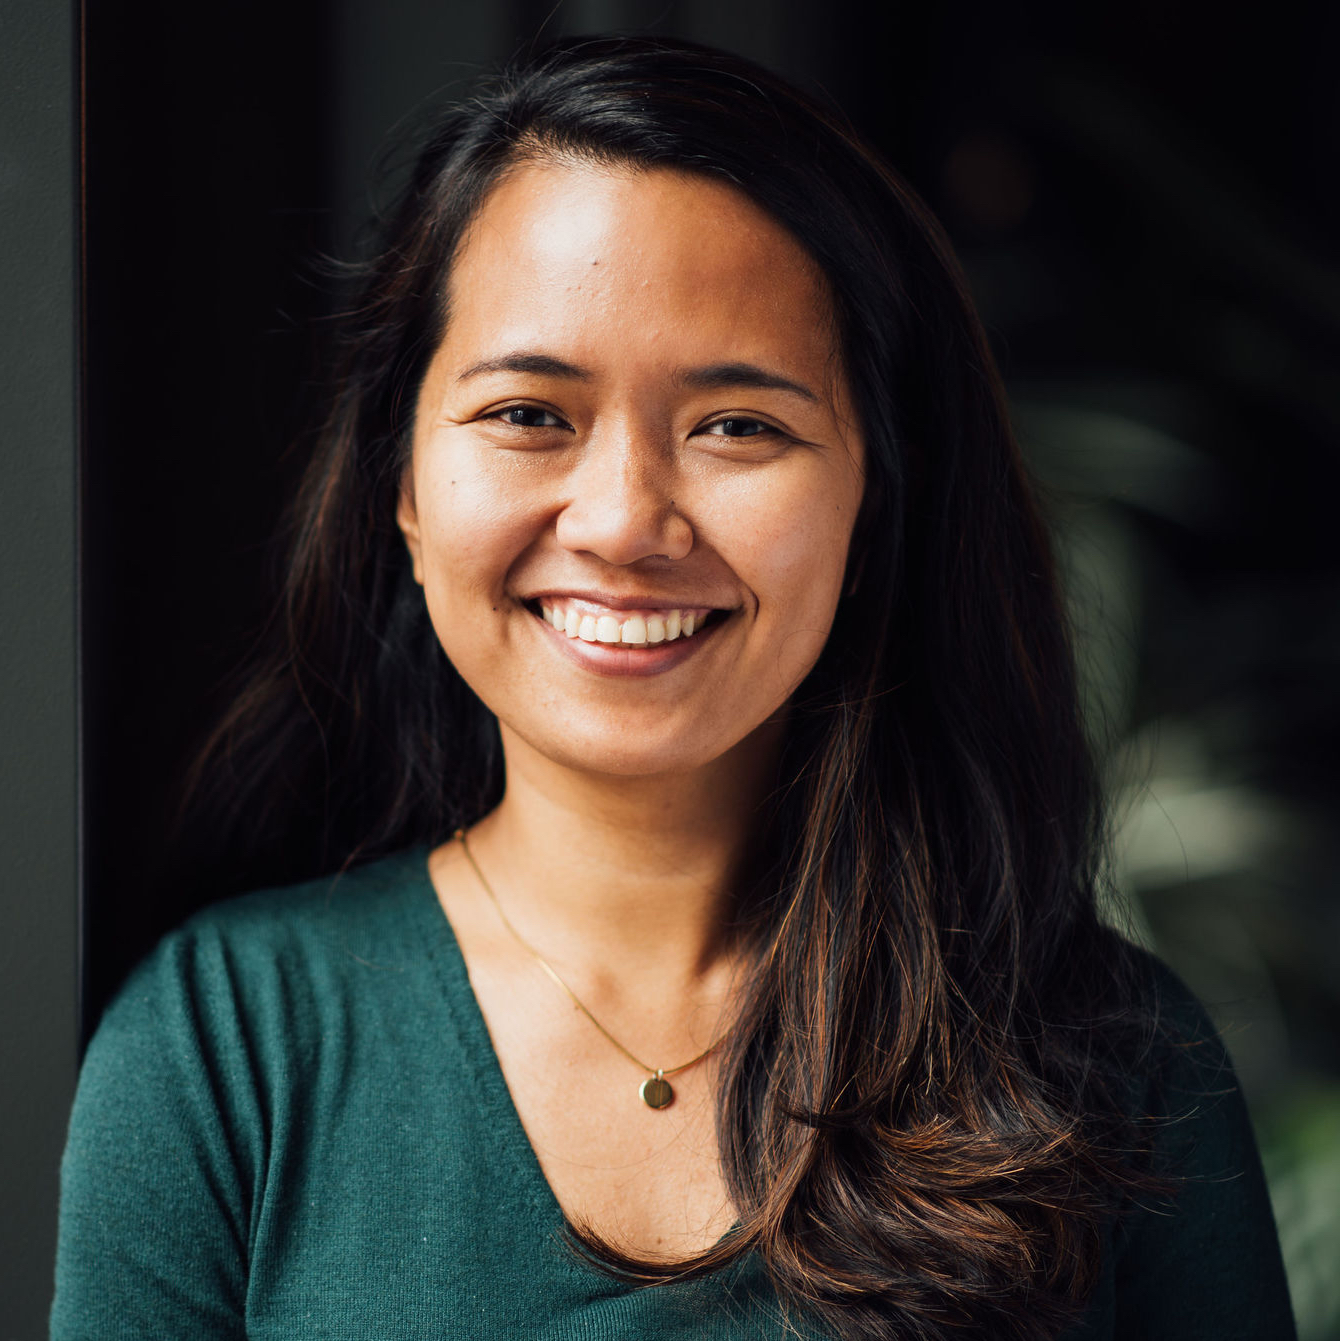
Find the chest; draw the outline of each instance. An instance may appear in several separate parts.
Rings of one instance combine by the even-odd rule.
[[[325,1027],[302,1061],[275,1081],[274,1120],[249,1198],[247,1336],[280,1339],[302,1334],[355,1338],[571,1338],[616,1341],[646,1332],[669,1338],[754,1338],[784,1334],[770,1290],[753,1258],[702,1280],[643,1290],[605,1276],[580,1261],[563,1240],[563,1213],[641,1253],[684,1252],[703,1245],[722,1204],[706,1083],[684,1086],[672,1107],[631,1125],[620,1116],[639,1109],[637,1069],[614,1067],[595,1084],[577,1056],[547,1051],[539,1041],[561,1044],[562,1032],[512,1035],[506,1067],[517,1079],[513,1095],[460,961],[447,954],[437,963],[443,987],[421,993],[417,1028],[406,1029],[406,993],[390,973],[378,978],[387,999],[380,1011],[365,999],[345,1028]],[[556,1016],[565,1010],[561,1000],[542,1009]]]
[[[630,1252],[654,1258],[682,1258],[712,1246],[737,1219],[721,1175],[716,1128],[716,1060],[711,1057],[668,1078],[675,1097],[665,1108],[653,1109],[643,1101],[639,1089],[650,1074],[621,1052],[571,999],[531,965],[522,963],[506,971],[472,970],[474,989],[505,1084],[545,1182],[568,1220],[591,1229],[601,1238]],[[702,1050],[690,1036],[677,1041],[682,1054],[643,1057],[648,1066],[672,1068]]]

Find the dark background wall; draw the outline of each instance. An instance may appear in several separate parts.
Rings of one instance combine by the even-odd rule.
[[[1328,63],[1340,37],[1340,10],[1288,0],[1236,27],[1221,7],[1184,1],[1056,5],[526,0],[491,5],[395,0],[243,1],[222,11],[164,1],[85,0],[85,415],[81,458],[85,996],[86,1032],[121,977],[164,926],[226,889],[234,876],[168,855],[181,766],[218,706],[227,673],[264,615],[273,559],[268,543],[300,454],[321,320],[337,286],[312,261],[320,253],[355,255],[370,181],[388,130],[444,86],[456,91],[526,36],[613,28],[664,31],[736,48],[820,87],[856,120],[946,220],[968,270],[1008,378],[1021,433],[1046,488],[1072,585],[1091,703],[1118,810],[1117,872],[1124,912],[1206,998],[1228,1031],[1264,1141],[1305,1337],[1340,1337],[1340,1046],[1332,959],[1340,943],[1335,761],[1340,732],[1340,569],[1331,515],[1340,480],[1338,98]],[[66,1003],[34,1032],[54,1061],[46,1115],[28,1135],[43,1150],[38,1191],[49,1197],[72,1042],[72,549],[62,490],[72,488],[70,329],[33,321],[5,332],[17,355],[4,359],[24,419],[5,420],[5,590],[20,612],[5,630],[39,626],[5,708],[6,749],[37,731],[53,746],[37,771],[6,764],[2,817],[30,843],[3,899],[35,913],[47,946],[66,947],[46,997]],[[15,197],[33,203],[14,279],[21,292],[36,273],[28,257],[69,287],[72,27],[60,16],[23,37],[34,52],[45,42],[46,173],[66,185],[44,196],[25,179]],[[47,547],[39,575],[18,537],[37,531]],[[40,906],[11,895],[23,879],[52,891]],[[9,482],[40,479],[45,494],[10,493]]]

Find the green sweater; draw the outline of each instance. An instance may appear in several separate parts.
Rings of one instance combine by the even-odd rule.
[[[456,943],[427,876],[425,852],[417,851],[291,890],[247,896],[206,911],[164,940],[110,1007],[84,1062],[65,1155],[53,1341],[343,1338],[352,1341],[677,1338],[730,1341],[788,1335],[764,1275],[753,1259],[699,1282],[637,1290],[579,1262],[561,1241],[562,1216],[516,1115]],[[1217,1042],[1207,1042],[1222,1073],[1207,1087],[1204,1062],[1164,1080],[1165,1094],[1182,1086],[1194,1115],[1167,1129],[1190,1179],[1174,1211],[1135,1212],[1116,1226],[1086,1322],[1070,1338],[1289,1338],[1293,1333],[1274,1228],[1246,1116]],[[1204,1039],[1212,1038],[1200,1012],[1175,986],[1170,1007],[1191,1014]]]

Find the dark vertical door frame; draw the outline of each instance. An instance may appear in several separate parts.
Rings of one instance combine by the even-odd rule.
[[[76,525],[77,469],[77,35],[74,9],[44,0],[6,0],[0,8],[0,290],[5,302],[0,326],[0,1301],[0,1334],[25,1341],[45,1334],[54,1256],[58,1168],[75,1076],[78,867]]]

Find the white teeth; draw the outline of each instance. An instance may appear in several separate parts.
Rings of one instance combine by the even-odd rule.
[[[703,624],[704,616],[675,610],[645,616],[636,614],[622,620],[611,614],[592,614],[541,603],[540,612],[545,622],[568,637],[609,645],[620,644],[637,647],[645,647],[673,641],[681,637],[691,637]]]

